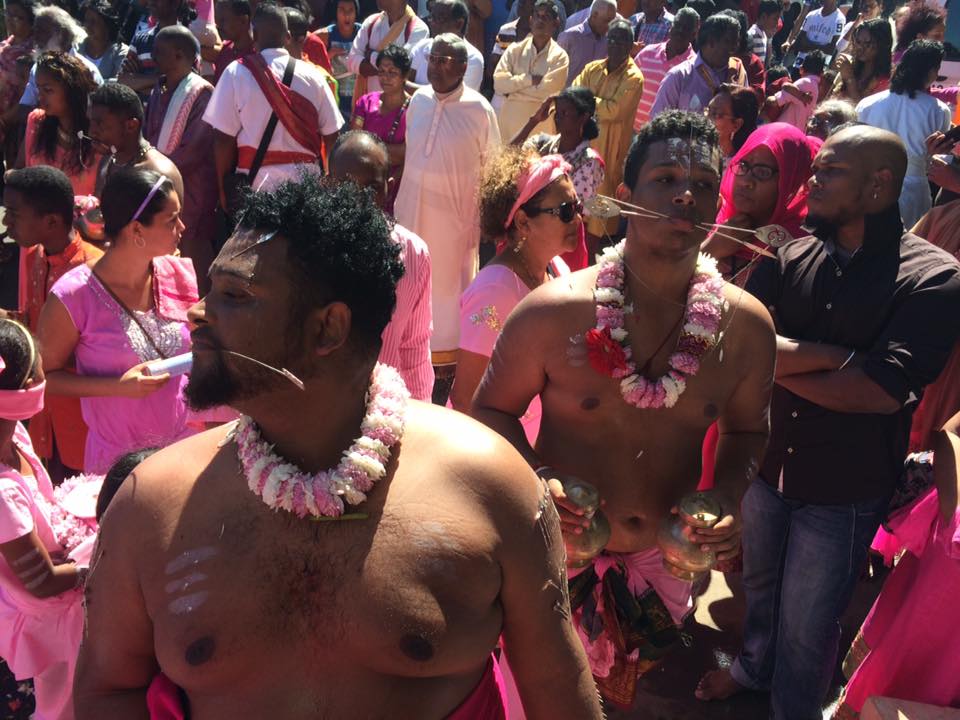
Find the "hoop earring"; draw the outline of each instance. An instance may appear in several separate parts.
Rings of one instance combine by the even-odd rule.
[[[146,247],[146,242],[142,236],[136,236],[134,239],[135,246],[142,249]]]
[[[518,254],[521,252],[522,248],[526,241],[526,237],[524,235],[517,244],[513,247],[513,252]]]

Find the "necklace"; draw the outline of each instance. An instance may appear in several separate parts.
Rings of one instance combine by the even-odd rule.
[[[658,379],[649,379],[643,374],[653,358],[639,372],[632,358],[632,351],[625,325],[625,313],[634,311],[631,305],[625,305],[624,286],[624,269],[626,265],[623,256],[625,241],[606,249],[599,259],[599,269],[594,294],[597,324],[587,332],[585,337],[590,364],[599,373],[619,380],[621,394],[626,402],[638,408],[672,408],[686,388],[686,379],[699,371],[701,358],[719,342],[721,317],[727,305],[723,295],[724,282],[712,258],[701,253],[691,280],[682,321],[682,328],[675,350],[668,359],[670,370]]]
[[[361,425],[362,434],[343,454],[336,468],[308,474],[273,452],[273,446],[263,439],[255,422],[248,416],[241,416],[221,444],[236,440],[238,456],[250,489],[269,507],[275,511],[282,508],[302,518],[308,515],[318,518],[340,518],[344,512],[344,502],[353,505],[362,503],[375,482],[384,476],[391,449],[403,436],[404,416],[409,393],[399,373],[392,367],[378,363],[373,370],[367,396],[366,412]]]

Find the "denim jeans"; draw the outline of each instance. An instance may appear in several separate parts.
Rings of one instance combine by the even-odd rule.
[[[746,492],[742,504],[743,583],[747,607],[742,650],[730,669],[734,680],[748,688],[771,691],[771,716],[777,720],[822,720],[821,705],[830,687],[836,665],[840,635],[839,620],[849,602],[887,502],[887,497],[848,505],[812,505],[786,499],[774,488],[757,478]]]

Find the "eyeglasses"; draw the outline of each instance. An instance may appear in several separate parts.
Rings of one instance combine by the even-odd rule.
[[[728,113],[724,113],[717,110],[713,108],[707,108],[705,111],[705,115],[711,120],[720,120],[733,117],[733,115]]]
[[[778,174],[778,169],[769,165],[759,164],[751,164],[742,160],[733,166],[733,173],[738,176],[745,176],[749,173],[755,179],[759,181],[765,181],[771,179],[774,175]]]
[[[449,56],[445,56],[433,54],[428,55],[428,62],[439,65],[446,66],[451,64],[456,61],[456,58]]]
[[[570,223],[578,216],[582,215],[583,211],[583,203],[579,200],[575,202],[565,202],[554,208],[539,208],[535,207],[523,209],[530,218],[540,214],[547,214],[556,216],[562,222],[566,224]]]

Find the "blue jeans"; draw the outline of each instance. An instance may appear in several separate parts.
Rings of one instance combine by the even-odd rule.
[[[821,705],[830,687],[836,664],[841,630],[839,620],[849,602],[887,503],[887,498],[846,505],[812,505],[786,499],[775,489],[759,478],[753,482],[742,500],[743,583],[747,607],[742,650],[730,669],[735,681],[754,690],[770,690],[772,715],[777,720],[822,720]]]

